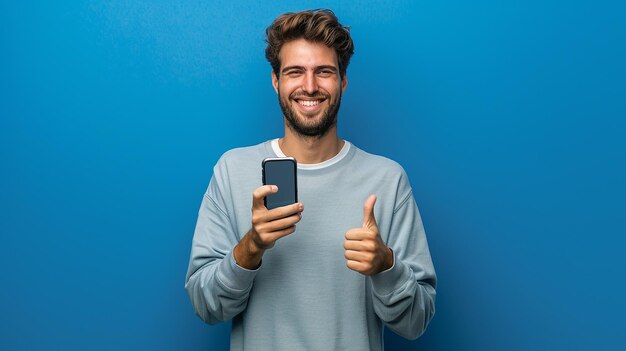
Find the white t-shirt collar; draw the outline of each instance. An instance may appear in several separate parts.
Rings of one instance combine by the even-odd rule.
[[[351,145],[347,140],[343,146],[339,153],[330,159],[319,163],[313,164],[306,164],[298,163],[297,166],[300,169],[309,169],[307,170],[321,169],[332,165],[338,162],[342,159],[347,155]],[[274,152],[278,157],[287,157],[280,148],[278,142],[278,138],[271,140],[271,145]]]

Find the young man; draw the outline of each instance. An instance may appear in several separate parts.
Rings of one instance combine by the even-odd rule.
[[[235,149],[225,153],[218,162],[200,208],[186,281],[186,288],[196,312],[206,322],[212,324],[232,318],[231,350],[382,350],[383,325],[406,338],[413,339],[422,334],[434,313],[436,279],[420,217],[407,176],[401,166],[386,158],[369,154],[337,136],[337,116],[342,94],[347,86],[346,70],[354,49],[347,27],[343,27],[329,9],[285,14],[278,17],[267,30],[266,56],[272,67],[272,82],[284,115],[285,136],[255,146]],[[269,210],[264,206],[264,197],[281,190],[271,185],[262,185],[260,170],[263,158],[293,156],[298,162],[298,203]]]

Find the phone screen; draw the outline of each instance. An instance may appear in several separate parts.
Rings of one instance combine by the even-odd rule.
[[[263,160],[263,183],[266,185],[275,185],[279,188],[277,193],[269,195],[265,198],[265,204],[268,209],[284,206],[297,202],[297,186],[296,175],[297,164],[294,158],[271,158]]]

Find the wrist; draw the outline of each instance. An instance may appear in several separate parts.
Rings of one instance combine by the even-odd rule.
[[[237,265],[238,265],[244,268],[252,270],[257,269],[260,265],[261,259],[265,250],[259,247],[250,236],[249,231],[235,247],[233,251],[233,256]]]
[[[262,256],[265,250],[258,244],[256,242],[250,235],[246,235],[243,239],[244,244],[246,248],[246,251],[250,256],[254,257],[258,256]]]
[[[394,257],[393,250],[389,247],[387,247],[387,253],[385,257],[385,262],[384,269],[381,271],[385,271],[393,267],[394,263]]]

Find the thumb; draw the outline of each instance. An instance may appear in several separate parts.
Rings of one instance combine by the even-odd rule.
[[[374,209],[375,203],[377,198],[376,195],[370,195],[365,202],[364,207],[364,215],[363,228],[368,228],[377,227],[376,219],[375,218],[374,213]]]

